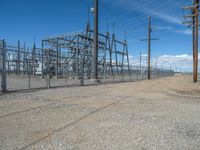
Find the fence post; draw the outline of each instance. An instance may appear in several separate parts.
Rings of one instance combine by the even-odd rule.
[[[140,71],[141,76],[141,80],[143,80],[143,67],[141,67],[141,73]]]
[[[42,39],[42,43],[41,56],[42,54],[41,61],[41,76],[43,80],[44,76],[44,41]]]
[[[20,69],[21,65],[21,57],[20,59],[21,47],[19,39],[18,41],[18,45],[17,52],[17,56],[16,69],[16,74],[20,75],[21,71]]]
[[[49,90],[50,86],[50,80],[49,71],[47,72],[46,81],[46,86]]]
[[[46,88],[48,88],[49,90],[50,86],[50,49],[46,49],[45,52],[46,50],[46,67],[47,65],[46,70]]]
[[[7,92],[6,85],[6,45],[5,40],[2,40],[1,43],[2,43],[1,46],[1,60],[0,58],[1,64],[1,71],[0,69],[1,73],[1,91],[2,93],[6,93]]]
[[[138,79],[138,71],[139,73],[138,65],[137,67],[137,81]]]
[[[81,80],[80,80],[81,86],[84,86],[84,72],[86,72],[84,71],[85,64],[84,64],[85,63],[85,56],[83,56],[83,58],[82,58],[82,64],[81,65],[82,65],[82,69],[81,69]],[[84,55],[84,54],[83,54]]]
[[[30,72],[31,74],[30,69],[30,60],[28,60],[28,88],[30,89],[31,88],[30,83]]]

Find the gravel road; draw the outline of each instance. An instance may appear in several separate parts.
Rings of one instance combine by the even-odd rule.
[[[113,84],[93,86],[63,88],[26,92],[10,93],[6,95],[0,95],[0,150],[25,149],[33,149],[40,150],[44,149],[57,150],[110,150],[116,149],[123,150],[127,149],[146,150],[189,150],[199,150],[200,146],[200,83],[192,84],[192,76],[185,76],[180,75],[172,77],[164,78],[155,80]]]

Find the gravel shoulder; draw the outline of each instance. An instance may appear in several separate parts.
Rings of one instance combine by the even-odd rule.
[[[5,95],[0,95],[0,149],[4,150],[19,149],[50,149],[54,150],[83,149],[87,150],[116,149],[157,149],[168,150],[175,149],[186,150],[190,149],[194,150],[198,150],[200,146],[200,83],[192,84],[192,76],[187,76],[177,75],[177,76],[147,81],[131,82],[114,84],[91,86],[53,89],[37,91],[12,93]]]

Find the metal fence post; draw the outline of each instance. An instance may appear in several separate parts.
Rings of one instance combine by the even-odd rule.
[[[44,76],[44,41],[42,39],[42,43],[41,56],[42,54],[41,63],[41,76],[43,80]]]
[[[31,74],[30,69],[30,60],[28,60],[28,84],[29,90],[31,88],[30,83],[30,72]]]
[[[81,81],[80,79],[81,86],[84,86],[84,76],[85,70],[84,72],[85,63],[84,65],[85,61],[85,56],[82,56],[84,57],[80,60],[82,60],[82,64],[80,65],[82,65],[81,74]],[[83,55],[84,55],[84,54],[83,53]]]
[[[2,42],[1,49],[1,60],[0,58],[1,64],[1,71],[0,69],[1,73],[1,91],[2,93],[6,93],[7,89],[6,88],[6,45],[5,40],[0,41]]]
[[[46,70],[46,88],[48,88],[49,90],[50,86],[50,49],[46,49],[45,52],[46,50],[46,67],[47,65]]]
[[[141,74],[140,72],[141,76],[141,80],[143,80],[143,67],[141,67]]]
[[[20,59],[21,47],[19,39],[18,41],[18,45],[17,52],[17,56],[16,69],[16,74],[18,74],[18,76],[21,72],[20,68],[21,66],[21,57]]]
[[[50,86],[50,80],[49,71],[47,72],[46,81],[46,86],[49,90]]]
[[[137,69],[135,70],[137,70],[136,75],[136,77],[137,75],[136,80],[138,80],[138,74],[139,70],[137,65]]]

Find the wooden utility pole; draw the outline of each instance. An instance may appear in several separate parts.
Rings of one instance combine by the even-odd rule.
[[[199,16],[199,0],[194,0],[192,6],[186,6],[182,8],[185,10],[191,10],[191,15],[187,15],[183,17],[186,19],[190,18],[189,19],[191,20],[185,20],[183,23],[190,27],[192,27],[192,39],[193,55],[193,81],[195,84],[198,80],[198,34],[199,18],[198,20]]]
[[[94,0],[95,7],[94,8],[94,44],[93,55],[92,68],[93,74],[93,78],[96,79],[98,78],[98,0]]]
[[[195,31],[196,29],[195,33],[196,31],[195,44],[195,67],[194,78],[194,82],[197,82],[198,80],[198,31],[199,21],[198,23],[199,12],[198,7],[199,9],[199,0],[196,0],[195,3],[196,4],[195,15],[196,16],[195,19]]]
[[[151,64],[150,66],[151,62],[150,60],[151,58],[151,16],[148,16],[148,78],[150,81],[151,77]]]
[[[193,47],[192,45],[193,51],[193,82],[195,82],[195,58],[196,60],[195,55],[195,50],[196,52],[195,47],[195,17],[192,17],[193,20],[192,25],[192,43]],[[193,14],[195,14],[195,10],[193,8],[192,13],[192,15],[196,16]]]
[[[157,38],[151,38],[151,31],[152,33],[151,24],[151,16],[148,16],[148,38],[146,39],[141,39],[141,41],[148,41],[148,72],[147,76],[150,81],[151,78],[151,41],[154,40],[160,40]]]

